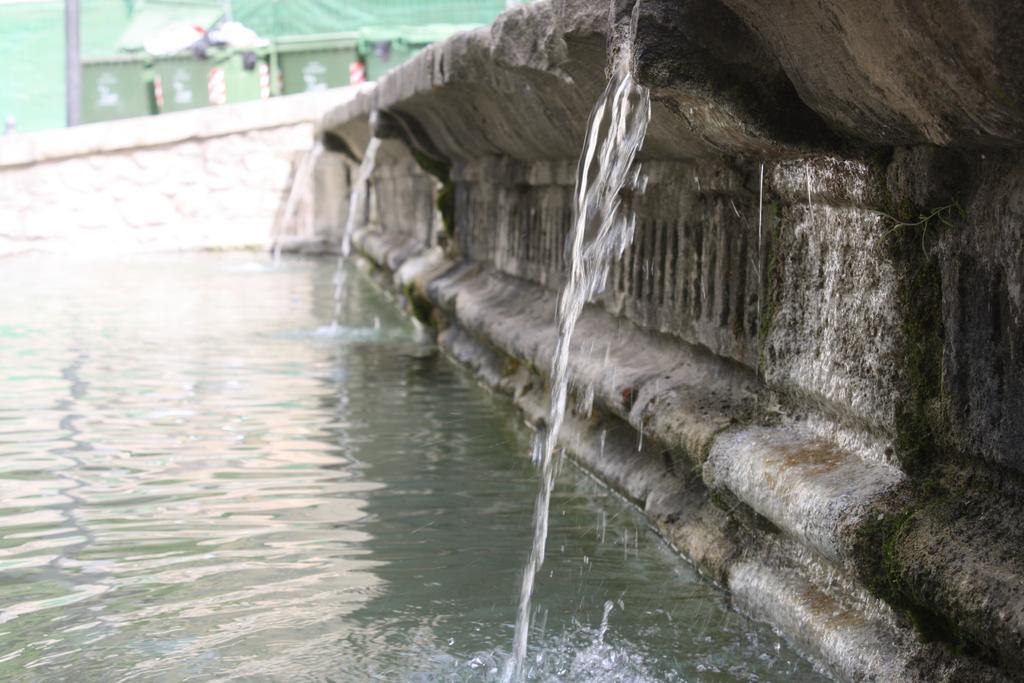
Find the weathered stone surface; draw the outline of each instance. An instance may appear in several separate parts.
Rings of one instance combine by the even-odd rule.
[[[727,432],[719,436],[704,467],[704,479],[710,488],[727,490],[780,529],[839,565],[851,565],[853,560],[843,541],[843,529],[861,522],[883,496],[897,487],[904,479],[904,474],[892,465],[858,458],[834,443],[794,428],[773,428],[754,427]]]
[[[770,619],[803,646],[813,648],[824,665],[843,679],[889,681],[908,680],[911,655],[891,637],[892,625],[883,617],[874,617],[865,613],[852,613],[824,591],[802,577],[777,565],[753,561],[736,562],[730,569],[729,582],[735,602],[746,612],[763,619]]]
[[[876,211],[802,203],[780,207],[772,223],[773,239],[772,279],[775,284],[765,320],[762,352],[766,380],[783,389],[799,393],[833,413],[845,413],[850,420],[881,431],[894,428],[896,404],[903,399],[897,389],[893,369],[901,363],[902,337],[897,279],[899,265],[888,260],[886,234],[891,226]]]
[[[767,3],[757,0],[721,0],[766,42],[799,92],[802,101],[846,135],[875,144],[902,145],[926,143],[964,147],[1020,147],[1024,139],[1024,8],[1019,2],[940,0],[924,3],[854,1],[824,4],[815,0],[789,0]]]
[[[835,140],[823,122],[800,98],[775,57],[763,44],[760,36],[717,0],[646,0],[633,4],[628,17],[629,29],[619,31],[620,45],[613,45],[613,53],[625,51],[638,81],[652,89],[652,97],[664,111],[656,111],[653,122],[654,136],[668,136],[672,130],[691,129],[709,148],[722,151],[775,154],[816,147]],[[622,2],[617,9],[622,23],[628,20],[622,15],[631,3]]]
[[[757,230],[757,210],[742,171],[716,162],[649,162],[648,190],[638,201],[639,222],[634,240],[612,273],[611,284],[601,302],[611,310],[650,328],[669,333],[749,365],[756,365],[762,264],[770,235],[759,245]],[[565,265],[563,246],[572,224],[573,164],[497,162],[489,159],[455,165],[456,233],[461,254],[504,272],[555,289],[561,285]]]
[[[674,343],[659,335],[645,334],[628,323],[623,323],[594,307],[581,317],[570,365],[577,390],[592,389],[599,404],[688,459],[691,467],[700,464],[716,432],[750,415],[757,385],[751,373],[702,351]],[[549,368],[554,349],[554,295],[527,284],[483,273],[461,272],[456,278],[446,278],[432,285],[431,299],[455,307],[450,311],[463,327],[480,338],[490,339],[506,353],[543,371]],[[452,298],[446,294],[447,288],[457,292]]]
[[[788,539],[737,522],[739,500],[722,509],[695,475],[692,462],[675,458],[671,428],[642,421],[645,439],[623,420],[577,407],[567,417],[560,440],[577,461],[642,508],[671,543],[705,573],[729,589],[742,610],[779,626],[801,647],[839,678],[851,680],[962,681],[1003,680],[996,670],[951,653],[941,645],[927,645],[883,603],[865,594],[842,569],[819,558],[833,556],[843,565],[858,549],[847,532],[873,513],[876,500],[894,495],[903,475],[893,466],[864,461],[810,435],[762,429],[752,439],[744,431],[717,437],[705,469],[732,468],[724,460],[746,459],[772,473],[759,490],[742,488],[756,479],[734,478],[738,494],[789,533]],[[440,331],[439,342],[454,357],[474,369],[488,385],[511,394],[533,424],[543,425],[548,395],[538,371],[527,369],[537,361],[529,353],[549,354],[550,348],[532,337],[532,325],[506,304],[492,307],[492,318],[459,310],[458,299],[478,296],[483,271],[479,266],[450,264],[438,249],[411,251],[408,238],[390,239],[373,230],[361,232],[355,243],[397,271],[394,280],[405,291],[410,285],[429,295],[451,322]],[[647,334],[627,339],[632,354],[646,360],[658,359],[655,339]],[[666,405],[658,413],[691,422],[707,413]],[[530,301],[549,306],[510,281],[507,286],[519,294],[519,310],[530,310]],[[711,476],[716,495],[731,494],[725,477]],[[623,417],[625,406],[609,406],[599,387],[598,404]],[[798,488],[807,487],[818,493],[810,497],[795,495]],[[746,439],[749,447],[737,449],[733,437]],[[849,490],[842,483],[855,480],[864,484]],[[618,368],[622,358],[617,353],[608,363]],[[586,373],[577,366],[572,369],[577,378]],[[495,331],[498,319],[505,331]],[[755,456],[768,454],[764,463]]]
[[[892,559],[908,590],[914,591],[919,605],[938,615],[950,615],[952,623],[949,636],[965,640],[970,651],[987,655],[1010,670],[1024,666],[1024,589],[1019,578],[1024,572],[1024,560],[1009,548],[1020,548],[1021,536],[1018,523],[1021,506],[1004,506],[996,499],[986,499],[976,491],[965,490],[965,499],[949,507],[915,516],[894,549]]]
[[[1024,471],[1024,157],[1019,153],[1004,153],[971,160],[977,171],[972,174],[972,191],[960,194],[965,218],[950,229],[940,225],[932,228],[943,231],[942,271],[944,348],[943,355],[944,380],[950,400],[954,432],[963,452]]]
[[[328,105],[343,100],[345,96],[337,95],[289,98],[164,115],[157,119],[131,120],[8,137],[0,141],[0,232],[4,236],[0,255],[39,250],[81,253],[262,246],[291,237],[325,240],[342,224],[341,207],[323,208],[318,226],[309,219],[313,197],[307,196],[284,221],[283,213],[302,154],[310,147],[315,121]],[[347,192],[333,184],[314,194],[322,198]]]
[[[349,90],[314,93],[194,110],[163,115],[158,119],[146,117],[5,137],[0,145],[0,167],[11,167],[79,157],[95,157],[106,154],[170,144],[181,145],[182,154],[198,153],[202,146],[194,142],[242,132],[285,127],[300,122],[314,121],[330,109],[341,105],[358,92],[357,88]]]
[[[1019,30],[1019,7],[945,0],[933,5],[846,3],[843,7],[793,0],[770,6],[745,0],[575,1],[517,8],[488,31],[475,31],[433,48],[383,80],[376,90],[327,116],[322,125],[358,154],[369,138],[368,113],[385,109],[398,131],[376,176],[377,221],[356,240],[362,251],[431,301],[445,346],[538,418],[552,349],[554,298],[565,273],[564,243],[571,226],[574,169],[588,113],[615,59],[625,59],[656,100],[642,159],[650,181],[637,206],[636,238],[579,324],[571,371],[577,391],[593,388],[600,417],[570,420],[571,448],[595,472],[643,507],[675,546],[736,593],[739,605],[779,626],[840,678],[886,680],[997,680],[1020,667],[1022,620],[1019,477],[1024,470],[1024,170],[1021,156],[1020,43],[1000,39]],[[626,442],[641,430],[648,458],[593,449],[595,428]],[[415,224],[438,192],[455,196],[446,223]],[[446,272],[423,253],[443,247]]]

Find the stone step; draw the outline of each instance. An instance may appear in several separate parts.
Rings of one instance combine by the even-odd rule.
[[[905,475],[894,466],[863,458],[819,437],[803,432],[798,426],[774,428],[751,426],[722,433],[717,438],[703,469],[705,483],[714,490],[727,491],[786,534],[842,566],[849,566],[852,560],[844,543],[844,531],[862,522],[865,515],[872,513],[875,503],[905,480]]]
[[[886,606],[879,602],[851,607],[842,588],[821,584],[785,561],[753,559],[736,562],[729,568],[728,585],[736,609],[754,618],[773,624],[812,659],[840,680],[892,682],[907,681],[994,681],[1005,680],[998,672],[971,659],[953,656],[936,644],[922,643],[911,630],[900,624]]]
[[[899,624],[885,604],[868,596],[843,574],[818,563],[813,553],[802,551],[798,543],[772,543],[764,534],[735,527],[727,511],[714,504],[696,472],[677,472],[655,443],[640,444],[636,431],[620,420],[598,415],[588,416],[569,413],[564,422],[559,442],[575,462],[644,510],[661,535],[703,574],[730,591],[735,607],[745,615],[775,625],[807,656],[841,680],[911,681],[956,679],[949,673],[968,665],[920,642],[907,626]],[[488,386],[514,394],[529,423],[542,425],[547,409],[547,396],[542,387],[531,386],[529,373],[503,374],[501,355],[455,324],[440,335],[439,343],[459,361],[473,368]]]
[[[684,455],[690,467],[699,468],[716,433],[734,424],[751,419],[759,388],[753,371],[663,335],[645,331],[592,305],[585,310],[577,325],[570,362],[573,385],[582,392],[593,390],[595,399],[604,409],[665,446]],[[430,299],[445,309],[470,333],[493,344],[505,353],[527,363],[546,376],[554,350],[555,294],[546,289],[478,268],[460,268],[433,282],[428,291]]]
[[[772,407],[773,426],[757,424],[757,404],[768,400],[753,373],[702,349],[647,331],[591,305],[577,325],[570,372],[577,395],[593,389],[597,416],[570,413],[563,427],[562,443],[584,466],[642,508],[667,540],[711,578],[731,589],[741,610],[772,623],[840,678],[852,680],[1000,680],[974,657],[954,654],[946,645],[925,645],[909,621],[866,592],[869,587],[906,615],[916,601],[932,610],[927,617],[958,632],[940,637],[993,661],[1015,666],[1024,650],[1024,557],[1018,551],[1024,536],[1011,522],[1024,516],[1024,504],[1001,490],[986,499],[976,477],[940,500],[928,502],[933,492],[854,438],[835,442],[815,420],[788,418]],[[478,263],[451,263],[436,250],[410,251],[407,239],[361,236],[357,243],[387,252],[373,256],[379,265],[398,270],[394,284],[414,287],[444,314],[440,344],[494,387],[513,395],[532,422],[541,424],[547,411],[545,380],[554,348],[555,293],[495,272]],[[971,509],[958,518],[954,502],[958,494]],[[807,578],[823,572],[839,581]]]

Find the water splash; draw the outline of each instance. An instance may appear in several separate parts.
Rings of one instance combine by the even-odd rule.
[[[367,214],[368,182],[376,166],[377,155],[381,144],[381,139],[374,137],[370,139],[350,190],[348,212],[339,248],[339,259],[333,282],[334,286],[334,309],[331,330],[336,332],[339,324],[343,299],[344,283],[343,263],[350,254],[353,234],[357,226],[362,224]]]
[[[595,390],[593,385],[588,385],[577,391],[577,396],[575,412],[581,419],[589,419],[592,415],[595,396]]]
[[[610,614],[613,609],[614,605],[613,601],[608,600],[604,603],[603,614],[598,633],[595,639],[595,644],[600,645],[604,643],[604,639],[608,629],[608,623]]]
[[[543,564],[548,524],[549,506],[556,470],[555,446],[566,411],[570,347],[575,326],[586,303],[605,287],[612,261],[620,257],[633,238],[636,218],[632,205],[633,197],[645,190],[646,178],[635,158],[643,143],[650,117],[650,93],[644,86],[636,84],[623,64],[612,77],[591,113],[584,148],[579,161],[574,198],[575,219],[569,245],[569,275],[559,300],[557,315],[557,341],[551,369],[551,396],[546,428],[538,431],[533,452],[535,463],[540,467],[540,485],[534,508],[534,537],[530,556],[523,573],[512,654],[503,674],[504,682],[524,679],[532,593],[536,574]]]

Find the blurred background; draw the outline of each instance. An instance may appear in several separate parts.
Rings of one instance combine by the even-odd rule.
[[[71,88],[80,92],[79,123],[92,123],[319,90],[375,79],[428,45],[460,30],[488,24],[503,10],[527,0],[88,0],[0,0],[0,126],[6,134],[62,127],[68,124],[67,22],[78,24],[80,77],[71,79]]]

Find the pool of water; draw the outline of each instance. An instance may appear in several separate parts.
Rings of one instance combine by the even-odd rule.
[[[341,318],[333,330],[333,262],[288,259],[275,269],[257,255],[206,254],[73,263],[38,257],[5,260],[0,298],[0,680],[283,680],[494,680],[511,647],[520,570],[530,547],[535,475],[528,456],[529,434],[509,402],[488,392],[440,353],[385,295],[354,270],[346,270]],[[539,577],[529,657],[533,680],[794,681],[821,678],[773,632],[732,612],[724,594],[702,580],[654,535],[634,509],[572,467],[565,466],[555,491],[547,562]]]

